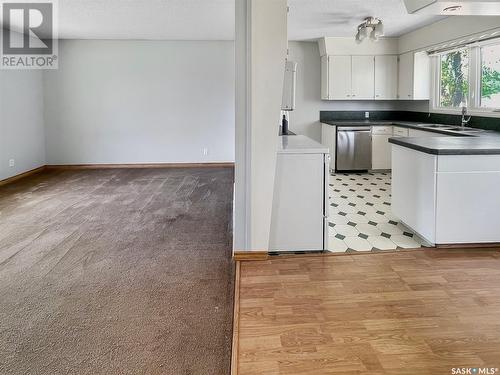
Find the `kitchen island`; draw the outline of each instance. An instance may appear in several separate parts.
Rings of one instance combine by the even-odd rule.
[[[495,132],[482,132],[476,136],[427,138],[413,137],[389,138],[392,145],[392,213],[431,244],[439,245],[458,244],[500,243],[500,135]]]

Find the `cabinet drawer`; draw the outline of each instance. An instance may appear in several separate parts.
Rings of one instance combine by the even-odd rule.
[[[400,136],[407,137],[409,134],[409,130],[406,128],[398,127],[394,127],[393,130],[393,135],[396,136]]]
[[[377,135],[392,135],[393,133],[392,126],[373,126],[372,129],[372,134]]]

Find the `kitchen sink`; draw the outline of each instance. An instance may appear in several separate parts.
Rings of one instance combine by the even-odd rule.
[[[481,129],[471,128],[463,127],[465,128],[459,127],[453,127],[448,129],[446,130],[448,130],[460,132],[480,132],[483,130]]]
[[[417,126],[425,128],[434,128],[445,129],[449,129],[453,128],[453,126],[441,124],[420,124]]]
[[[423,124],[418,124],[418,127],[425,129],[438,129],[456,132],[480,132],[483,130],[474,128],[466,127],[465,128],[457,126],[452,125],[440,124],[429,124],[421,123]]]

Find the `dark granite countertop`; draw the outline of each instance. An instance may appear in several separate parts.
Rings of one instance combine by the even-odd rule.
[[[436,128],[429,128],[421,125],[431,126],[435,124],[430,123],[416,122],[407,121],[387,120],[364,121],[352,120],[354,121],[346,120],[342,120],[338,121],[323,121],[322,123],[334,126],[395,126],[438,133],[453,136],[471,136],[476,135],[471,133],[463,132],[456,132],[444,129]],[[451,125],[446,125],[453,128],[457,126]],[[476,129],[472,129],[473,131]]]
[[[437,155],[496,155],[500,154],[500,136],[496,135],[486,136],[488,135],[480,135],[482,136],[466,137],[393,137],[389,139],[389,142],[394,144],[430,154]]]
[[[425,131],[439,133],[448,136],[438,137],[393,137],[389,139],[389,142],[394,144],[430,154],[439,155],[471,155],[500,154],[500,133],[495,131],[471,129],[471,132],[463,131],[457,131],[435,128],[424,127],[422,122],[399,121],[389,120],[373,121],[345,120],[335,121],[322,121],[327,124],[338,126],[383,126],[391,125],[415,129]],[[424,124],[428,126],[433,124]]]

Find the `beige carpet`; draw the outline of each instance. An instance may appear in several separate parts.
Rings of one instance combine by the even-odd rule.
[[[231,260],[231,225],[233,170],[227,169],[206,169],[123,169],[46,172],[0,188],[0,374],[229,374],[234,266]]]

